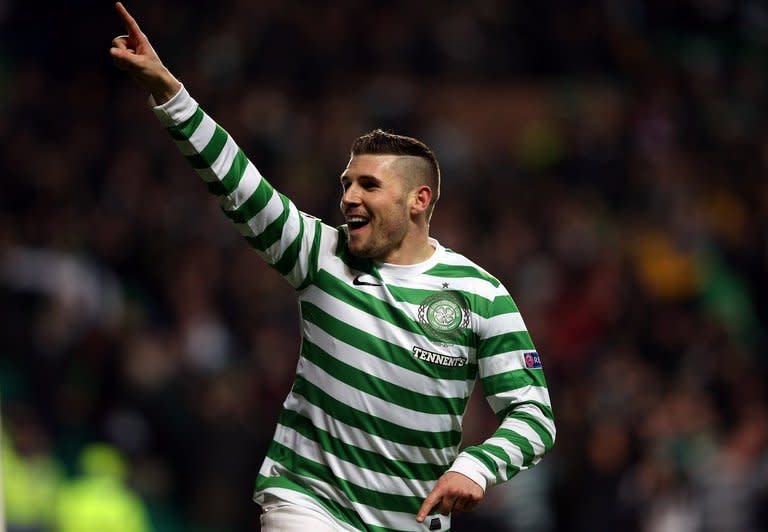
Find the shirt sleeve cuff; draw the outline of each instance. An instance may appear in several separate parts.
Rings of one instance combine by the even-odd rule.
[[[485,491],[487,486],[487,479],[481,472],[484,467],[478,460],[466,454],[460,454],[449,469],[450,471],[459,473],[467,477],[476,483]]]
[[[198,106],[196,101],[192,98],[183,85],[182,85],[178,92],[165,103],[158,105],[152,95],[149,96],[149,104],[157,118],[166,128],[178,125],[192,117],[196,111]]]

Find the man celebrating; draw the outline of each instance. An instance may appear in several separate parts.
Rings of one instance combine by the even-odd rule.
[[[341,176],[341,208],[346,224],[337,229],[299,211],[290,200],[273,189],[224,130],[205,114],[178,80],[165,67],[132,16],[117,3],[128,33],[113,40],[110,53],[114,61],[151,94],[154,112],[219,201],[223,210],[261,257],[295,288],[300,304],[302,343],[294,384],[285,401],[272,442],[256,482],[255,501],[261,505],[263,530],[449,530],[451,513],[474,509],[488,488],[537,463],[554,442],[555,431],[551,406],[541,363],[514,302],[498,280],[461,255],[445,248],[429,235],[429,221],[439,194],[441,172],[433,152],[419,140],[376,130],[354,141],[349,162]],[[489,404],[502,422],[494,434],[482,444],[459,451],[463,413],[478,376]]]

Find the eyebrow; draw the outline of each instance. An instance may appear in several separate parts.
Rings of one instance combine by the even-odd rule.
[[[371,181],[377,184],[381,184],[382,180],[374,175],[364,174],[357,177],[357,181],[364,181],[362,182]],[[352,180],[346,173],[345,173],[340,176],[340,182],[343,184]]]

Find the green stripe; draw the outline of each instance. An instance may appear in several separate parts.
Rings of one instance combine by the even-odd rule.
[[[543,372],[539,370],[518,369],[499,374],[489,376],[481,379],[482,385],[486,396],[497,395],[501,394],[527,386],[537,386],[545,388],[547,387]]]
[[[308,270],[307,275],[301,284],[296,289],[300,291],[305,289],[313,283],[318,266],[318,259],[320,246],[323,233],[322,224],[319,220],[315,220],[315,230],[314,237],[308,259]]]
[[[469,447],[462,451],[472,456],[481,462],[491,473],[493,477],[498,478],[498,470],[497,465],[494,460],[489,457],[479,446]]]
[[[330,417],[371,434],[396,443],[440,450],[458,446],[461,439],[461,431],[425,431],[409,429],[354,408],[334,398],[298,374],[294,383],[293,392],[297,393],[322,410]]]
[[[234,158],[226,175],[219,181],[208,182],[207,185],[209,192],[218,196],[228,195],[233,193],[239,184],[249,163],[247,158],[240,148],[238,148]],[[224,211],[225,215],[229,211]]]
[[[472,363],[462,367],[445,367],[432,364],[416,359],[410,349],[406,349],[370,334],[350,323],[341,320],[327,313],[312,303],[302,300],[300,304],[302,318],[320,328],[331,336],[364,352],[381,359],[407,369],[435,379],[466,381],[473,380],[477,373],[477,364]],[[353,306],[363,307],[373,297],[358,290],[357,297],[362,300]],[[347,298],[346,303],[352,303]]]
[[[489,283],[495,288],[499,287],[501,283],[496,278],[476,267],[469,266],[453,265],[440,263],[423,273],[426,275],[449,278],[471,278],[480,279]]]
[[[290,480],[284,477],[268,477],[258,474],[255,487],[256,491],[261,491],[271,488],[278,488],[289,489],[311,497],[318,501],[333,517],[341,521],[350,525],[359,530],[366,530],[366,525],[355,511],[345,507],[337,502],[321,496],[316,493],[305,488],[298,483]]]
[[[419,289],[396,286],[388,283],[387,288],[390,293],[397,301],[415,305],[421,305],[425,299],[440,292],[440,290]],[[467,302],[470,310],[474,313],[484,318],[492,317],[494,313],[491,308],[491,301],[477,294],[459,290],[451,290],[451,292],[460,294]]]
[[[429,414],[442,415],[461,416],[465,409],[467,398],[456,398],[452,399],[419,393],[397,385],[390,381],[367,373],[359,369],[340,361],[306,339],[301,350],[305,357],[331,375],[352,387],[391,403],[415,411]]]
[[[529,331],[517,331],[513,332],[509,332],[480,340],[478,347],[478,357],[480,358],[521,350],[536,350],[528,332]]]
[[[382,301],[337,278],[326,271],[319,271],[316,285],[326,292],[366,313],[416,335],[429,337],[419,323],[402,309],[394,305]],[[470,328],[466,328],[455,338],[440,340],[450,344],[465,346],[475,346],[475,336]]]
[[[523,465],[527,467],[531,465],[536,456],[532,445],[529,440],[517,432],[504,428],[500,428],[491,436],[505,439],[509,441],[519,448],[523,457]],[[507,454],[505,461],[509,464],[512,465]],[[485,445],[480,446],[485,448]]]
[[[518,308],[512,297],[508,294],[505,294],[495,297],[492,303],[492,315],[499,315],[519,312]]]
[[[538,408],[548,420],[554,421],[554,417],[552,409],[547,405],[534,401],[523,401],[525,402],[516,403],[511,405],[500,411],[497,415],[501,420],[507,417],[512,414],[515,409],[520,406],[528,404],[532,405]]]
[[[311,420],[292,410],[284,409],[281,414],[278,423],[291,428],[309,439],[318,443],[324,452],[332,454],[345,461],[350,462],[362,468],[400,478],[404,478],[422,481],[436,481],[446,469],[446,466],[421,463],[415,463],[398,460],[389,459],[375,452],[360,448],[349,444],[314,425]]]
[[[241,149],[238,148],[237,152],[227,173],[221,180],[221,185],[225,191],[226,194],[231,194],[238,186],[242,178],[249,163],[248,159]],[[262,182],[266,182],[266,180],[262,180]]]
[[[422,497],[410,495],[401,495],[379,492],[372,489],[360,486],[344,479],[338,478],[328,466],[302,456],[291,449],[274,441],[267,454],[268,457],[280,463],[290,470],[307,477],[314,478],[340,489],[350,501],[355,502],[381,510],[403,512],[416,514],[422,503]]]
[[[263,178],[257,187],[248,199],[244,202],[235,210],[224,210],[225,215],[234,223],[239,224],[243,224],[249,221],[266,206],[274,190],[272,186]]]
[[[281,257],[273,266],[281,275],[286,276],[292,271],[299,259],[301,252],[303,240],[304,228],[305,230],[304,220],[302,216],[298,215],[298,211],[296,211],[299,221],[299,232],[293,241],[283,252]]]
[[[289,214],[289,200],[284,196],[278,193],[283,207],[281,214],[273,222],[268,225],[260,235],[255,235],[252,237],[246,237],[246,240],[255,248],[263,251],[267,249],[281,238],[284,226]]]
[[[224,146],[228,138],[228,134],[220,126],[216,125],[214,133],[212,137],[204,149],[195,155],[185,156],[194,169],[199,169],[210,168],[222,152]]]
[[[552,448],[554,443],[552,436],[547,429],[543,426],[538,418],[526,412],[515,412],[511,417],[518,419],[528,424],[530,428],[536,432],[547,450]]]
[[[168,131],[172,138],[181,141],[188,141],[189,139],[202,121],[205,115],[201,108],[198,106],[193,115],[185,121],[175,126],[168,128]]]

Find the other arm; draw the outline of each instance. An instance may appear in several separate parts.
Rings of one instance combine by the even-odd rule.
[[[491,304],[490,318],[483,321],[478,348],[478,363],[481,382],[487,401],[502,422],[494,434],[481,444],[464,449],[425,500],[416,518],[420,522],[437,506],[442,514],[473,509],[480,501],[487,487],[509,480],[520,471],[534,466],[555,442],[555,429],[550,400],[541,362],[516,306],[507,292],[500,285],[498,295]]]

